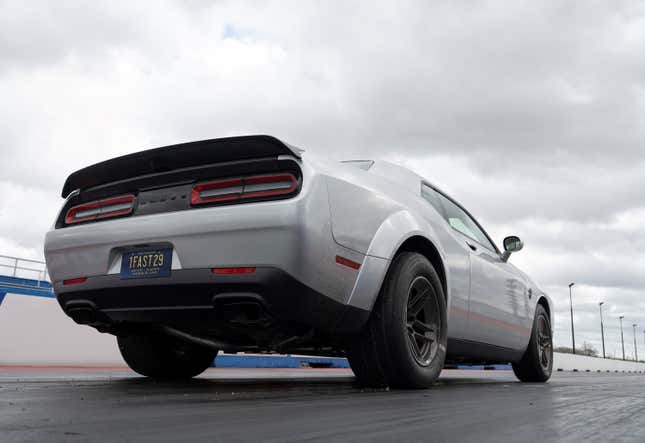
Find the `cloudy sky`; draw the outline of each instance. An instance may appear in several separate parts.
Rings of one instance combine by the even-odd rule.
[[[620,354],[619,315],[625,314],[626,354],[633,355],[632,323],[639,323],[638,342],[645,356],[645,55],[645,3],[628,1],[548,2],[465,1],[321,2],[290,1],[270,2],[111,2],[0,1],[0,254],[42,258],[42,240],[61,204],[60,189],[67,175],[84,165],[141,149],[205,138],[254,133],[270,133],[311,151],[327,152],[335,158],[385,158],[406,164],[430,179],[471,209],[498,242],[508,233],[522,236],[526,249],[512,258],[513,262],[533,276],[556,302],[556,345],[571,345],[567,283],[573,281],[577,344],[587,340],[600,350],[598,302],[604,300],[607,352]]]

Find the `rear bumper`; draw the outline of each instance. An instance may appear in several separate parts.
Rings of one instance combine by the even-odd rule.
[[[172,270],[245,265],[274,265],[283,269],[290,269],[295,261],[299,239],[299,202],[295,200],[281,201],[201,208],[189,211],[180,211],[118,219],[85,225],[68,227],[48,232],[45,243],[45,253],[49,274],[54,282],[77,277],[92,277],[118,273],[122,252],[135,246],[170,246],[174,252]]]
[[[228,320],[224,314],[227,304],[234,301],[256,302],[277,323],[304,326],[335,335],[351,334],[360,330],[369,316],[369,312],[333,300],[302,283],[282,270],[270,267],[260,267],[253,274],[233,275],[215,275],[208,269],[195,269],[174,271],[172,277],[136,280],[123,280],[117,275],[90,277],[86,282],[66,288],[60,283],[56,283],[54,288],[59,302],[64,311],[74,319],[74,310],[92,308],[96,317],[94,323],[116,325],[120,322],[149,322],[169,323],[195,329],[205,329],[219,325]]]

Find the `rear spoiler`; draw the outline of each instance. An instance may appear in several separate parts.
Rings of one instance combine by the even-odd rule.
[[[75,190],[82,190],[128,178],[215,163],[266,157],[275,157],[281,155],[290,155],[300,158],[303,151],[274,137],[266,135],[253,135],[205,140],[173,145],[142,151],[101,162],[74,172],[67,179],[63,187],[61,195],[65,198]]]

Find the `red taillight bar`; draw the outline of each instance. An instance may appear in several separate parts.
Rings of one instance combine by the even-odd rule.
[[[297,179],[291,174],[280,174],[278,175],[262,176],[246,178],[245,183],[244,190],[242,194],[242,198],[252,198],[290,194],[297,188]],[[282,184],[282,186],[272,188],[272,185],[279,185]],[[257,188],[261,188],[263,189],[253,190]]]
[[[191,204],[196,205],[210,203],[265,197],[285,195],[293,193],[296,189],[298,185],[298,181],[294,175],[289,173],[281,173],[279,174],[258,176],[221,180],[197,184],[193,189],[191,193]]]
[[[115,197],[83,204],[75,206],[69,209],[65,218],[65,223],[70,224],[101,219],[131,214],[134,208],[135,195],[125,195],[123,196]]]
[[[63,284],[66,285],[71,285],[83,283],[87,281],[87,277],[77,277],[79,278],[75,278],[63,280]]]
[[[192,189],[191,196],[191,204],[201,204],[215,202],[235,200],[239,199],[243,189],[243,183],[242,179],[231,179],[221,181],[198,184]]]
[[[247,274],[254,273],[257,269],[254,267],[233,267],[229,268],[213,268],[211,271],[212,273],[220,275],[243,274]]]

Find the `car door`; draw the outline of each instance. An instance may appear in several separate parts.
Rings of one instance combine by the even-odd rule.
[[[470,293],[468,305],[468,324],[467,335],[469,340],[517,350],[526,346],[526,338],[530,332],[530,328],[527,283],[523,275],[512,265],[503,261],[497,248],[479,224],[458,204],[443,194],[439,194],[445,217],[455,236],[463,241],[470,254],[471,277],[470,282]]]

